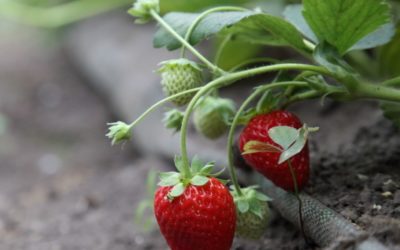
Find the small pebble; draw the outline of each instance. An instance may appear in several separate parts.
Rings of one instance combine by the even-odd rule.
[[[393,195],[393,193],[389,191],[388,191],[381,193],[382,196],[387,198],[388,197]]]
[[[382,206],[381,205],[373,204],[372,209],[374,209],[378,211],[382,209]]]
[[[357,176],[361,181],[365,181],[368,180],[368,176],[361,174],[357,174]]]

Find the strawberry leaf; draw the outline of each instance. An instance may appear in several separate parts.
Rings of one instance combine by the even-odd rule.
[[[202,186],[206,184],[209,180],[209,178],[204,176],[199,175],[195,175],[190,181],[191,184],[197,186]]]
[[[337,49],[333,46],[326,42],[322,42],[316,46],[313,56],[316,61],[321,65],[340,76],[345,77],[355,72],[349,64],[342,58],[341,57]]]
[[[267,143],[251,140],[253,141],[248,141],[244,146],[242,155],[257,153],[266,152],[281,152],[281,150],[277,147],[273,145]]]
[[[309,39],[314,42],[318,42],[318,40],[316,36],[308,24],[304,17],[302,13],[303,11],[303,5],[301,4],[293,4],[286,6],[286,7],[283,13],[284,16],[286,20],[287,20],[291,23],[304,35]]]
[[[304,8],[303,15],[309,25],[320,42],[326,41],[338,49],[340,56],[344,54],[358,42],[369,34],[377,30],[382,26],[390,22],[390,12],[389,5],[384,0],[331,0],[327,1],[315,0],[304,0],[303,3]]]
[[[309,128],[304,124],[303,128],[298,129],[298,136],[295,140],[293,144],[282,152],[279,159],[278,164],[281,164],[300,152],[304,147],[306,143],[310,132],[314,132],[318,130],[318,128]]]
[[[250,43],[257,44],[280,46],[291,46],[301,51],[306,51],[301,35],[292,24],[279,17],[257,11],[230,11],[228,12],[217,12],[207,15],[195,28],[189,40],[192,46],[220,32],[224,35],[235,36],[235,40],[246,41]],[[199,13],[185,13],[173,12],[164,16],[164,20],[175,30],[181,35],[184,36],[192,22],[198,17]],[[153,42],[155,48],[166,47],[170,50],[174,50],[181,47],[180,42],[167,32],[164,28],[161,27],[156,33]]]
[[[355,50],[359,50],[373,48],[385,44],[390,41],[394,33],[394,27],[393,23],[389,23],[382,26],[375,31],[369,34],[360,40],[351,47],[348,51]],[[283,14],[286,20],[293,24],[299,31],[314,43],[318,43],[318,39],[315,34],[310,27],[302,14],[303,10],[303,6],[300,4],[293,4],[287,6]]]
[[[286,126],[277,126],[270,129],[269,129],[268,133],[271,139],[285,150],[287,149],[295,142],[299,135],[299,131],[296,129],[292,127]]]
[[[300,129],[299,135],[296,139],[293,145],[287,149],[281,154],[279,159],[278,164],[280,164],[286,161],[292,157],[300,152],[304,147],[306,143],[307,139],[307,135],[304,130],[302,130]]]
[[[172,199],[178,197],[184,193],[185,189],[185,188],[184,184],[180,182],[181,183],[176,184],[171,190],[168,195],[169,198]]]

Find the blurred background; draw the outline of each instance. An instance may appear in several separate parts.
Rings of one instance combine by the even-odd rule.
[[[172,167],[171,159],[178,151],[178,136],[163,128],[161,117],[166,109],[162,108],[151,115],[134,130],[132,143],[111,147],[110,142],[105,136],[107,128],[106,123],[118,120],[130,122],[144,111],[149,105],[162,98],[158,75],[154,71],[160,61],[176,57],[178,53],[152,48],[152,36],[156,29],[154,23],[146,25],[134,25],[133,20],[126,12],[133,0],[0,0],[0,249],[50,249],[95,249],[99,250],[140,249],[166,249],[165,243],[156,230],[145,231],[149,221],[147,212],[135,219],[135,212],[140,202],[151,197],[151,186],[147,187],[148,174],[151,169],[158,172]],[[341,130],[341,136],[326,132],[319,133],[316,138],[325,142],[318,145],[319,150],[335,152],[339,146],[352,140],[353,136],[360,127],[374,124],[382,115],[374,104],[359,104],[343,107],[338,111],[338,104],[328,103],[323,109],[318,105],[310,109],[300,105],[294,108],[310,123]],[[258,6],[279,16],[286,4],[298,1],[194,0],[161,0],[161,13],[172,11],[196,11],[219,4]],[[294,58],[300,56],[284,49],[266,50],[256,45],[245,44],[231,43],[221,57],[221,67],[227,68],[259,53],[268,53],[279,58]],[[207,160],[212,159],[221,164],[225,164],[224,141],[210,142],[195,135],[192,129],[189,140],[190,150]],[[244,97],[240,95],[242,89],[249,90],[252,85],[244,84],[226,90],[223,94],[239,100]],[[298,233],[287,223],[283,222],[277,226],[288,233],[275,242],[281,244]],[[213,47],[220,41],[216,39],[201,45],[201,49],[209,56],[213,57]],[[345,127],[349,116],[353,116],[353,126]]]

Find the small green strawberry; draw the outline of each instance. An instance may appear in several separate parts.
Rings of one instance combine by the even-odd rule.
[[[203,83],[202,71],[199,65],[194,62],[182,58],[180,59],[174,59],[166,61],[161,63],[161,68],[157,71],[161,73],[161,83],[165,95],[168,96],[174,95],[182,92],[188,90],[195,88],[200,87]],[[175,98],[171,101],[178,106],[182,106],[186,104],[191,100],[195,93],[189,93]]]
[[[165,127],[169,129],[174,129],[174,132],[176,132],[180,131],[182,124],[182,123],[184,116],[183,112],[180,111],[176,109],[172,109],[164,113],[164,115],[163,122]]]
[[[194,123],[197,131],[204,135],[206,137],[210,139],[215,139],[221,136],[228,129],[229,119],[234,115],[235,111],[234,103],[231,100],[217,97],[208,96],[203,99],[196,108],[194,112]]]
[[[160,10],[159,4],[159,0],[137,0],[133,5],[133,7],[127,12],[131,15],[137,18],[135,22],[141,24],[147,23],[148,22],[152,19],[151,10],[153,10],[157,12],[157,14]]]
[[[232,191],[237,210],[236,235],[242,238],[254,240],[261,238],[265,231],[268,226],[269,218],[269,207],[267,202],[270,198],[261,193],[256,191],[254,187],[250,187],[241,189],[243,195],[239,195],[234,191]]]
[[[109,131],[106,135],[108,138],[112,140],[112,145],[127,141],[130,139],[131,135],[131,126],[121,121],[117,121],[119,122],[110,123],[106,124],[109,126]]]

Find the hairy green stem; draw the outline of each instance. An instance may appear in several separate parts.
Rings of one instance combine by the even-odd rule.
[[[187,151],[186,139],[188,126],[189,118],[198,100],[205,94],[213,89],[229,85],[238,80],[265,73],[270,72],[282,70],[301,70],[314,71],[319,73],[328,75],[332,76],[332,74],[324,68],[318,66],[303,64],[288,63],[286,64],[278,64],[265,66],[233,73],[228,74],[220,77],[212,81],[206,85],[202,87],[202,89],[197,92],[188,105],[182,122],[181,133],[181,149],[183,165],[187,168],[189,168],[189,161]]]
[[[399,86],[400,84],[400,76],[393,78],[386,81],[382,83],[382,85],[389,86]]]
[[[130,124],[129,125],[130,129],[131,129],[137,124],[142,121],[145,117],[157,108],[165,103],[183,95],[190,94],[188,93],[193,93],[198,91],[203,87],[197,87],[199,88],[194,88],[189,90],[183,91],[179,93],[172,95],[157,102],[150,107],[144,112],[134,121]]]
[[[308,50],[309,48],[310,52],[313,52],[315,49],[316,45],[310,41],[306,39],[303,39],[303,42],[307,48]]]
[[[253,101],[255,98],[263,93],[264,89],[259,88],[255,91],[246,99],[238,110],[232,122],[230,130],[229,130],[227,147],[228,161],[228,166],[232,183],[233,183],[235,191],[238,195],[238,196],[242,196],[243,195],[239,185],[236,172],[234,168],[234,163],[233,148],[232,150],[233,145],[234,129],[236,126],[238,122],[239,118],[241,114],[251,101]]]
[[[200,53],[187,41],[183,38],[166,22],[165,21],[155,10],[151,10],[150,12],[154,19],[165,29],[176,39],[184,46],[189,50],[201,61],[214,72],[218,72],[222,74],[224,73],[224,72],[212,63]]]
[[[362,83],[357,84],[357,88],[354,93],[353,92],[354,97],[359,98],[376,99],[388,101],[400,102],[400,90],[392,87],[385,86],[378,84]]]
[[[246,60],[239,64],[233,67],[228,71],[230,72],[234,72],[246,66],[251,64],[262,63],[278,63],[279,61],[279,60],[272,58],[262,57],[258,57],[260,58],[254,58]]]
[[[199,23],[208,15],[214,12],[223,11],[249,11],[246,9],[241,7],[227,6],[219,6],[221,7],[217,7],[209,9],[203,12],[198,16],[196,18],[189,27],[187,31],[184,39],[190,43],[190,40],[189,40],[194,30]],[[185,55],[186,50],[185,46],[183,46],[181,52],[181,57],[184,57]]]
[[[7,0],[3,1],[0,1],[0,16],[30,25],[47,28],[57,28],[64,25],[69,24],[94,15],[113,9],[128,5],[132,2],[129,0],[115,0],[111,1],[107,0],[91,0],[73,1],[51,7],[42,7],[32,6],[13,0]]]
[[[317,75],[317,73],[313,72],[306,71],[302,72],[297,76],[293,79],[296,81],[298,80],[302,80],[302,79],[310,76]],[[285,98],[286,97],[290,97],[292,94],[294,90],[294,88],[293,87],[289,87],[289,89],[288,87],[284,93]]]
[[[238,181],[235,169],[234,168],[233,146],[233,142],[234,134],[236,127],[239,121],[241,115],[248,105],[257,97],[266,91],[266,90],[278,87],[293,86],[304,87],[308,86],[306,82],[292,81],[287,82],[277,82],[262,86],[256,89],[242,104],[236,113],[231,124],[228,135],[227,144],[228,165],[232,182],[234,186],[236,192],[240,197],[242,194]]]
[[[307,239],[304,228],[304,224],[302,212],[302,201],[299,194],[298,185],[297,181],[296,174],[292,166],[290,159],[288,159],[287,162],[289,168],[290,174],[291,174],[294,186],[294,194],[297,199],[299,203],[299,222],[302,234],[305,240],[307,241]]]

